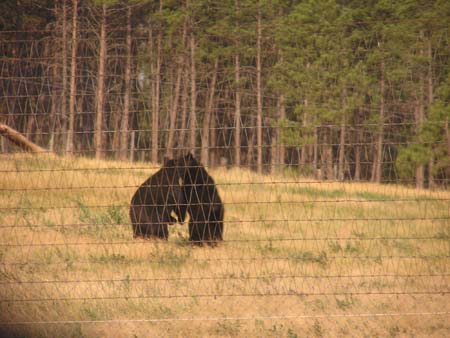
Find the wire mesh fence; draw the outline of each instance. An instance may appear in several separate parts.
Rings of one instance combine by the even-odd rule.
[[[385,327],[428,332],[430,325],[443,325],[448,314],[449,279],[448,260],[449,192],[444,190],[419,190],[397,184],[385,185],[352,182],[320,181],[300,176],[258,174],[245,168],[212,168],[208,171],[214,178],[225,209],[223,242],[214,247],[190,244],[187,223],[169,225],[169,240],[134,238],[128,214],[131,198],[139,185],[158,169],[155,165],[137,162],[100,161],[83,157],[77,158],[9,153],[2,155],[2,199],[1,218],[2,278],[1,283],[2,327],[6,329],[41,326],[50,332],[64,332],[76,324],[82,324],[82,330],[93,335],[101,324],[136,325],[145,331],[145,324],[154,323],[164,332],[170,327],[188,334],[190,325],[203,327],[206,333],[219,334],[275,331],[275,335],[286,331],[322,330],[331,334],[337,327],[350,332],[362,324],[371,332],[383,331]]]
[[[290,56],[286,47],[283,63],[272,49],[277,38],[269,25],[270,10],[263,17],[262,69],[258,66],[257,49],[228,54],[210,61],[201,48],[237,43],[209,30],[183,28],[183,22],[158,17],[149,25],[137,12],[156,11],[145,4],[109,6],[107,13],[87,2],[77,9],[82,13],[73,37],[73,1],[70,6],[57,2],[54,8],[38,9],[49,14],[48,26],[34,29],[3,29],[0,33],[0,134],[0,333],[5,336],[118,336],[246,336],[283,337],[318,336],[447,336],[450,329],[450,216],[449,167],[448,98],[441,94],[449,62],[446,27],[436,24],[435,33],[441,39],[426,39],[371,60],[372,44],[338,46],[340,56],[355,53],[349,62],[366,62],[368,68],[347,81],[334,92],[326,90],[334,84],[324,80],[315,52],[306,48],[303,55],[311,59],[301,71],[314,67],[315,73],[287,87],[277,87],[277,73]],[[256,33],[241,32],[241,44],[257,44],[257,22],[242,21]],[[103,13],[107,18],[106,57],[99,51]],[[327,32],[313,31],[313,37],[330,37],[346,23],[339,22]],[[421,20],[386,21],[396,27]],[[399,52],[410,62],[400,68]],[[130,27],[125,24],[128,10],[134,18]],[[197,163],[185,164],[190,155]]]

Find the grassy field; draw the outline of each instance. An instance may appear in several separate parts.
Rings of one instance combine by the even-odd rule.
[[[380,185],[365,183],[320,182],[301,177],[259,175],[244,169],[210,169],[225,205],[225,241],[216,248],[190,246],[187,241],[187,228],[180,224],[171,227],[169,242],[133,239],[128,216],[128,204],[137,186],[158,169],[157,165],[41,156],[0,154],[0,335],[23,337],[346,337],[450,337],[450,191],[417,190],[397,185]]]

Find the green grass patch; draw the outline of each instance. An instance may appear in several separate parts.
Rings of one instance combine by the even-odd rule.
[[[129,258],[124,255],[120,254],[112,253],[112,254],[90,255],[88,260],[92,263],[101,264],[122,264],[120,265],[128,264],[134,261],[134,260]]]
[[[99,318],[98,314],[96,312],[92,307],[86,305],[82,305],[84,306],[81,306],[80,311],[83,317],[87,318],[86,317],[90,320],[98,320]]]
[[[346,192],[344,190],[338,189],[322,189],[311,187],[288,187],[287,190],[289,193],[296,194],[304,195],[313,198],[341,198],[346,196]]]
[[[273,254],[278,254],[282,253],[282,249],[274,245],[272,241],[267,241],[269,242],[264,242],[258,243],[256,247],[258,251],[259,251],[261,255],[265,256]]]
[[[86,203],[81,199],[77,199],[75,202],[79,209],[79,220],[83,223],[94,225],[104,225],[108,224],[115,225],[122,224],[128,221],[128,217],[125,213],[125,208],[116,205],[108,206],[105,211],[100,210],[95,210],[86,205]]]
[[[169,268],[178,269],[188,263],[192,254],[192,250],[186,247],[181,250],[177,252],[166,250],[162,252],[154,252],[149,255],[149,261],[150,259],[155,266],[159,268]]]
[[[58,169],[62,168],[63,161],[58,158],[53,158],[49,157],[41,158],[37,156],[25,156],[27,157],[15,158],[14,161],[14,166],[17,171],[29,171],[33,170]]]
[[[217,335],[222,336],[233,337],[238,336],[241,328],[241,324],[240,322],[236,320],[237,321],[225,321],[217,323],[217,328],[216,326],[215,332]]]
[[[339,309],[344,310],[348,310],[354,306],[355,304],[355,299],[350,296],[348,296],[342,299],[336,298],[336,304]]]
[[[409,240],[393,240],[392,243],[392,247],[396,249],[400,252],[404,254],[408,254],[413,255],[411,254],[416,254],[420,253],[420,251],[415,245],[411,244]]]
[[[436,233],[434,237],[437,239],[446,240],[446,241],[450,241],[450,228],[442,228],[441,230]]]
[[[359,199],[375,201],[385,201],[393,198],[391,197],[386,195],[373,192],[363,191],[360,192],[352,193],[351,196]]]
[[[289,258],[298,263],[313,263],[317,264],[322,267],[326,267],[328,263],[328,260],[327,255],[325,251],[322,251],[318,253],[314,253],[310,251],[304,251],[302,252],[292,252],[289,254]]]
[[[289,193],[304,195],[311,198],[325,198],[330,199],[345,198],[343,197],[358,199],[374,201],[384,201],[393,198],[387,195],[373,192],[365,191],[351,192],[347,192],[343,189],[323,189],[307,186],[304,187],[287,187],[288,194]]]
[[[158,318],[169,318],[174,315],[174,311],[169,307],[161,303],[157,303],[152,306],[149,311],[149,315],[153,317],[154,316]]]

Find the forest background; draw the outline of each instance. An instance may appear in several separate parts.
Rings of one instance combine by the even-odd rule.
[[[406,183],[419,188],[445,186],[450,173],[450,47],[450,1],[311,1],[256,0],[65,1],[7,1],[0,2],[0,121],[24,133],[29,139],[53,152],[109,159],[162,161],[163,156],[174,156],[192,149],[207,167],[222,165],[251,168],[258,172],[292,171],[322,179]],[[13,147],[2,138],[1,152],[9,152]]]

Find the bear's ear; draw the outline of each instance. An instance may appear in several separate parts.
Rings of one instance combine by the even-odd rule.
[[[172,166],[172,162],[173,162],[169,157],[165,156],[164,157],[163,161],[163,165],[164,167],[168,167]]]
[[[193,160],[195,158],[192,150],[190,151],[189,151],[185,157],[185,158],[189,160]]]

